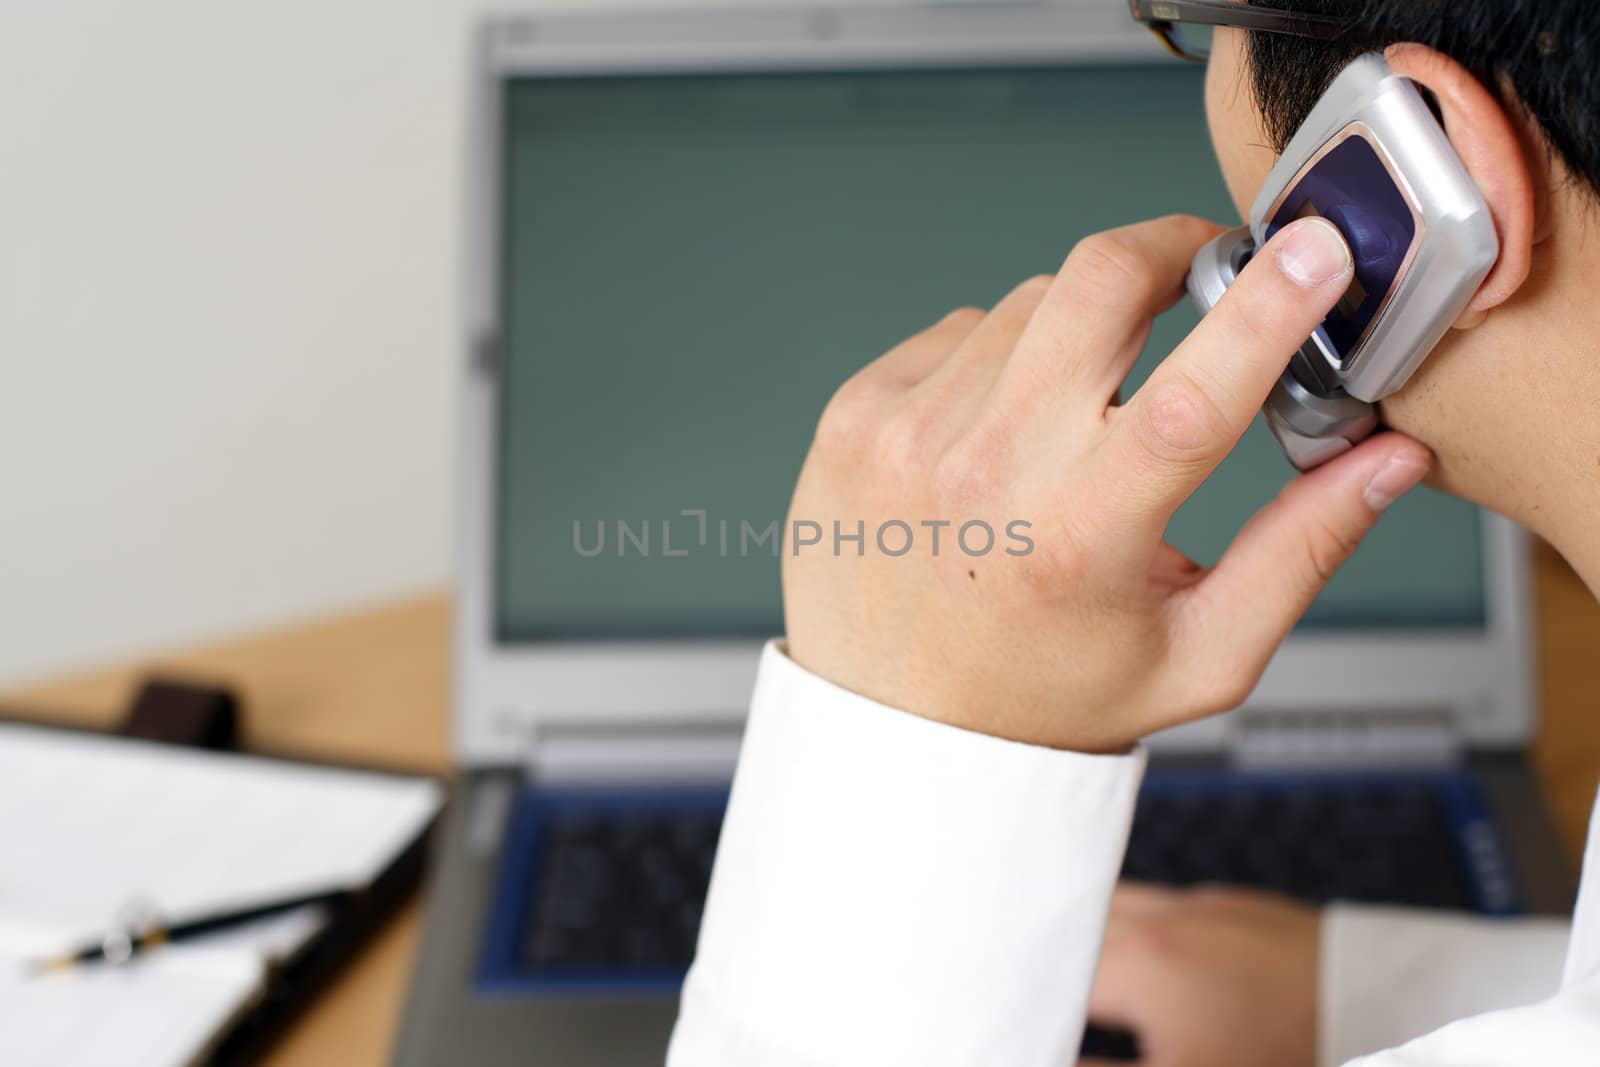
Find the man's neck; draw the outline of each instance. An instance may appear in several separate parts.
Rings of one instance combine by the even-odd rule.
[[[1554,226],[1537,245],[1533,268],[1514,301],[1492,314],[1478,337],[1467,363],[1475,384],[1470,398],[1457,391],[1450,399],[1473,410],[1452,416],[1475,420],[1475,432],[1465,440],[1456,437],[1453,461],[1477,470],[1460,472],[1472,492],[1549,541],[1575,569],[1592,593],[1600,597],[1600,298],[1591,282],[1600,273],[1600,217],[1589,189],[1568,187],[1553,195]]]
[[[1523,433],[1542,442],[1527,449],[1537,464],[1528,473],[1536,510],[1524,523],[1541,534],[1567,559],[1593,594],[1600,597],[1600,303],[1591,281],[1600,269],[1600,231],[1596,227],[1595,204],[1585,189],[1578,204],[1571,203],[1574,194],[1569,190],[1566,216],[1557,235],[1547,243],[1547,252],[1554,266],[1535,295],[1540,312],[1540,326],[1526,335],[1515,368],[1507,366],[1506,374],[1537,376],[1521,386],[1534,395],[1544,417],[1524,420]]]

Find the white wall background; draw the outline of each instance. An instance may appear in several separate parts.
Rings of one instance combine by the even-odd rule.
[[[0,0],[0,684],[434,587],[447,582],[461,170],[470,27],[482,0],[142,0]],[[524,0],[518,7],[596,6],[600,0]]]
[[[190,0],[8,2],[0,6],[0,682],[432,586],[446,581],[459,166],[469,5],[457,0],[282,0],[239,5]]]

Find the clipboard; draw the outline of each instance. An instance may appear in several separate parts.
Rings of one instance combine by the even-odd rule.
[[[120,731],[110,734],[43,722],[38,716],[0,710],[0,746],[23,739],[22,751],[61,749],[68,739],[81,740],[101,767],[117,753],[130,759],[164,761],[225,785],[235,779],[276,776],[315,791],[314,798],[338,798],[342,789],[361,812],[380,810],[386,796],[396,799],[385,840],[371,845],[358,889],[315,916],[320,925],[279,960],[265,955],[258,985],[192,1057],[172,1062],[172,1067],[201,1064],[235,1067],[256,1062],[308,1002],[322,991],[368,939],[410,898],[419,886],[431,839],[443,804],[444,788],[437,779],[368,768],[239,751],[239,701],[228,690],[154,679],[143,686]],[[184,951],[182,945],[153,950],[149,959]],[[256,808],[264,788],[270,790],[270,781],[256,783]],[[78,1062],[98,1064],[93,1052]],[[0,903],[20,897],[0,892]],[[247,946],[231,950],[242,954],[255,949]]]

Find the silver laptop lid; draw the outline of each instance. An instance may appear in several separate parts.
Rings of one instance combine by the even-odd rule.
[[[992,302],[1020,278],[1052,268],[1085,232],[1178,209],[1227,220],[1233,213],[1210,159],[1198,71],[1142,61],[1160,52],[1116,4],[609,15],[495,21],[484,28],[477,58],[461,416],[457,750],[468,765],[521,760],[539,736],[575,727],[655,731],[736,729],[745,709],[761,639],[781,629],[776,544],[794,477],[825,399],[855,368],[955,305]],[[1441,715],[1473,741],[1511,744],[1529,731],[1524,548],[1513,529],[1452,499],[1427,493],[1399,504],[1281,653],[1246,709],[1294,715],[1344,709]],[[1257,431],[1176,520],[1172,539],[1202,559],[1214,558],[1247,514],[1273,494],[1286,473],[1268,435]],[[1158,740],[1158,746],[1209,749],[1227,744],[1233,726],[1218,719]],[[1166,353],[1194,321],[1184,308],[1158,322],[1149,350]]]

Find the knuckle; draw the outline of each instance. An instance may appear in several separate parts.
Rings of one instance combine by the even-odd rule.
[[[950,311],[936,324],[935,329],[957,329],[968,332],[982,322],[987,314],[983,309],[975,306],[963,306]]]
[[[1355,550],[1358,538],[1335,524],[1322,519],[1314,519],[1305,529],[1302,539],[1302,547],[1306,560],[1306,573],[1312,577],[1318,588],[1330,581],[1336,572]]]
[[[1174,212],[1161,217],[1154,222],[1159,225],[1171,224],[1184,226],[1203,233],[1218,232],[1221,228],[1209,220],[1200,216],[1184,212]]]
[[[815,433],[814,446],[827,454],[854,453],[870,438],[878,422],[883,418],[884,400],[882,393],[860,374],[846,382],[833,394],[820,416]]]
[[[883,422],[878,428],[873,445],[874,466],[897,481],[904,482],[919,478],[931,462],[930,449],[935,428],[934,421],[925,413],[909,406]]]
[[[1285,360],[1305,340],[1304,336],[1297,339],[1293,335],[1300,316],[1294,313],[1290,303],[1258,286],[1250,286],[1228,294],[1234,297],[1229,316],[1229,335],[1255,348],[1273,350],[1282,349]]]
[[[1192,378],[1176,372],[1169,381],[1158,382],[1138,421],[1141,439],[1147,451],[1159,461],[1181,465],[1205,461],[1228,442],[1230,435],[1229,423],[1221,408],[1208,391]]]
[[[993,495],[996,486],[1003,484],[1003,473],[1006,467],[1010,447],[1002,437],[986,431],[970,433],[947,449],[934,465],[932,487],[938,502],[953,514]]]
[[[1012,292],[1014,297],[1034,303],[1042,301],[1056,282],[1055,274],[1039,274],[1029,278],[1018,284]]]
[[[1018,572],[1025,593],[1031,600],[1048,602],[1060,597],[1064,591],[1082,587],[1093,572],[1095,556],[1087,541],[1074,530],[1059,522],[1047,528],[1034,528],[1034,546]]]
[[[1101,299],[1123,299],[1140,294],[1149,288],[1156,268],[1149,254],[1144,248],[1120,231],[1104,231],[1087,236],[1077,244],[1067,258],[1063,271],[1074,287],[1087,290]]]
[[[1150,225],[1164,234],[1181,233],[1180,239],[1190,243],[1196,247],[1223,231],[1226,228],[1213,221],[1197,215],[1179,212],[1166,215],[1153,221]]]

